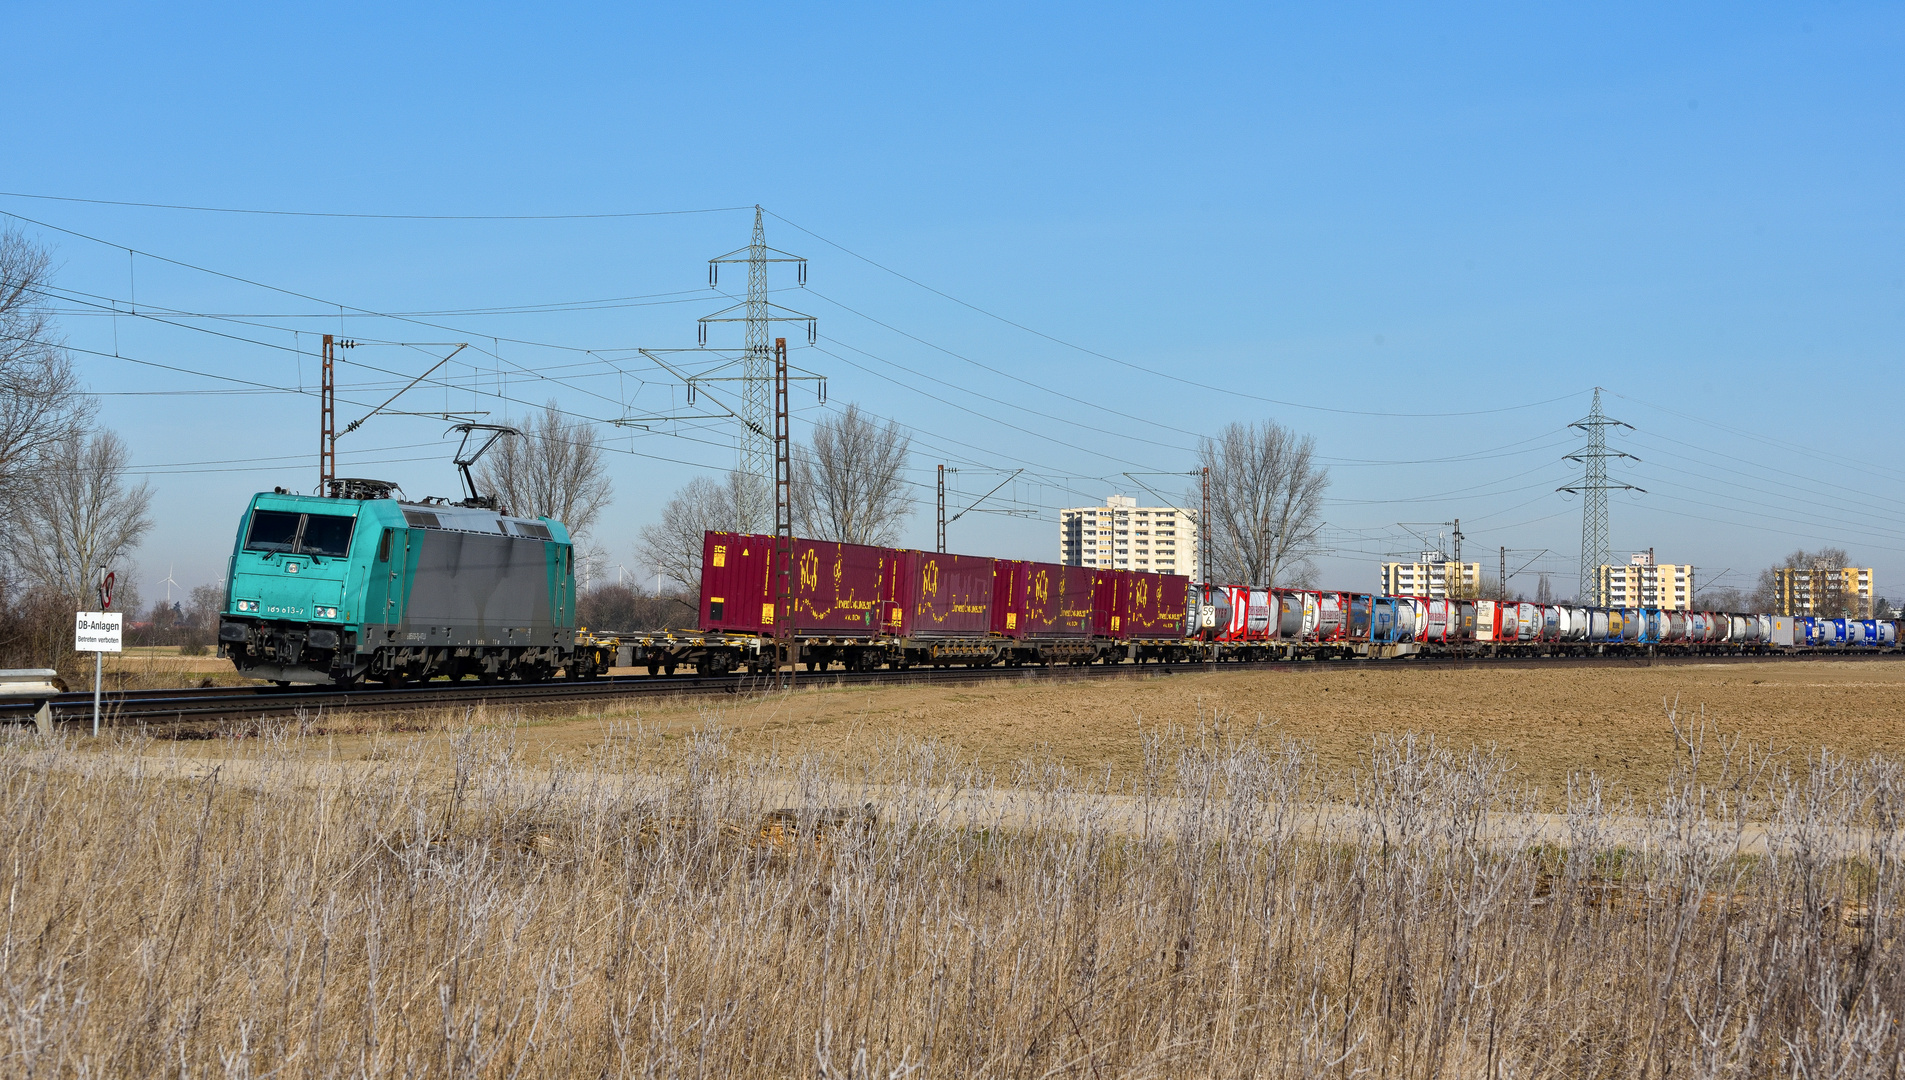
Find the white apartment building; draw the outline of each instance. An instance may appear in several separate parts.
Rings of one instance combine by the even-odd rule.
[[[1060,561],[1066,565],[1170,573],[1195,578],[1199,572],[1198,522],[1193,512],[1167,507],[1139,507],[1131,496],[1111,495],[1103,505],[1061,510]]]
[[[1386,562],[1381,564],[1382,590],[1385,595],[1465,599],[1480,597],[1480,562],[1435,561],[1414,563]]]
[[[1684,610],[1691,608],[1695,593],[1694,566],[1690,564],[1656,564],[1650,551],[1633,554],[1625,566],[1603,565],[1598,568],[1598,604],[1605,607],[1651,607]]]

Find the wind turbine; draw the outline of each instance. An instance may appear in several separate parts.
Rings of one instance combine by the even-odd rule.
[[[167,586],[167,592],[166,601],[169,605],[172,601],[172,588],[176,587],[178,583],[174,580],[173,573],[175,566],[168,564],[168,576],[161,582]]]

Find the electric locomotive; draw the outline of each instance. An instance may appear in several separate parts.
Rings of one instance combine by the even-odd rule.
[[[339,480],[328,497],[296,495],[280,489],[254,496],[239,523],[218,636],[219,656],[231,659],[241,674],[280,683],[353,685],[367,680],[394,683],[432,678],[547,679],[563,669],[574,678],[596,674],[596,655],[576,648],[575,583],[571,539],[563,523],[547,517],[520,518],[495,510],[490,500],[411,502],[392,497],[395,486],[377,481]]]

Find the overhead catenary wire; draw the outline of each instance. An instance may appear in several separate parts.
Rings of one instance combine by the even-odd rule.
[[[470,215],[331,212],[220,207],[101,199],[14,192],[0,192],[4,197],[99,205],[241,215],[382,220],[460,221],[541,221],[619,219],[696,215],[751,210],[753,206],[741,206],[654,211],[550,214]]]

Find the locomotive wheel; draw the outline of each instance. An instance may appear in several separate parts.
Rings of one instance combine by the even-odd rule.
[[[660,660],[651,658],[646,662],[646,670],[649,676],[655,676],[660,673],[662,665]]]

